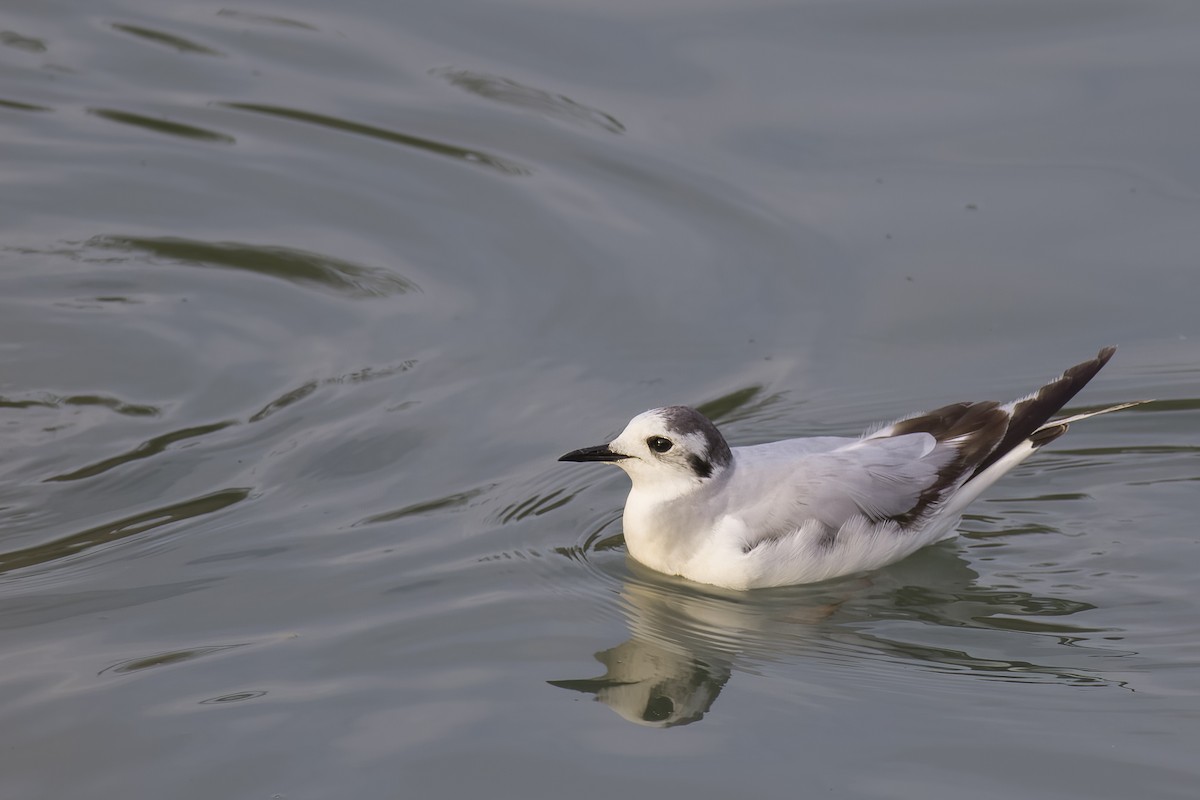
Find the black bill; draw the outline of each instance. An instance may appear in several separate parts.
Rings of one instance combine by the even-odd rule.
[[[597,446],[579,449],[568,453],[560,457],[558,461],[579,462],[613,462],[625,459],[630,456],[614,452],[606,445]]]

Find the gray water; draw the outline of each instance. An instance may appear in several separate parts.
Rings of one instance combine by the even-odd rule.
[[[1200,790],[1200,323],[1200,5],[1185,2],[973,0],[449,3],[9,0],[0,4],[0,790],[2,798],[757,797],[922,798],[1194,798]],[[617,470],[555,462],[560,453],[613,436],[636,411],[673,402],[703,406],[736,445],[809,434],[843,434],[951,400],[1017,397],[1110,342],[1122,349],[1071,408],[1156,397],[1149,406],[1080,424],[977,501],[959,537],[881,571],[812,586],[737,595],[651,574],[624,558],[619,519],[627,484]]]

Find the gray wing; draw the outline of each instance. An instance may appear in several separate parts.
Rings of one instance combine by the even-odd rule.
[[[745,470],[742,484],[735,490],[740,496],[762,498],[737,514],[755,536],[755,542],[793,532],[813,518],[835,531],[853,516],[864,516],[873,521],[892,519],[903,523],[905,515],[922,506],[930,491],[943,480],[942,469],[955,460],[955,447],[943,445],[928,433],[920,432],[884,438],[851,439],[826,437],[821,440],[794,440],[752,448],[740,448],[738,470]]]
[[[922,499],[943,480],[942,469],[954,460],[956,450],[937,441],[933,435],[922,432],[886,438],[865,439],[822,455],[810,457],[802,467],[812,488],[808,503],[810,515],[830,527],[839,528],[850,516],[861,515],[873,521],[890,519],[901,521],[922,503]]]

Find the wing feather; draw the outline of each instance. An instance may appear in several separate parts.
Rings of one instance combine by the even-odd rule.
[[[832,448],[795,457],[776,457],[776,452],[763,452],[750,459],[739,459],[740,483],[731,489],[739,497],[757,497],[759,501],[749,505],[741,504],[738,515],[753,535],[748,545],[795,532],[813,519],[823,528],[835,533],[847,520],[859,515],[874,521],[891,519],[913,508],[937,480],[941,469],[954,458],[954,448],[939,445],[931,434],[919,432],[888,438],[860,440],[839,439],[831,442]]]

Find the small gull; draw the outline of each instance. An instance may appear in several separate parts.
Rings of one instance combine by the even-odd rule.
[[[738,589],[802,584],[882,567],[927,545],[954,536],[964,508],[993,483],[1040,448],[1065,433],[1072,422],[1138,405],[1144,400],[1050,420],[1110,360],[1116,348],[1106,346],[1095,358],[1076,365],[1028,396],[1005,404],[992,401],[955,403],[895,422],[859,438],[821,436],[731,448],[713,423],[696,410],[683,406],[660,407],[637,415],[611,443],[568,452],[559,461],[614,463],[628,474],[633,484],[624,508],[623,529],[629,555],[652,569],[703,583]]]

